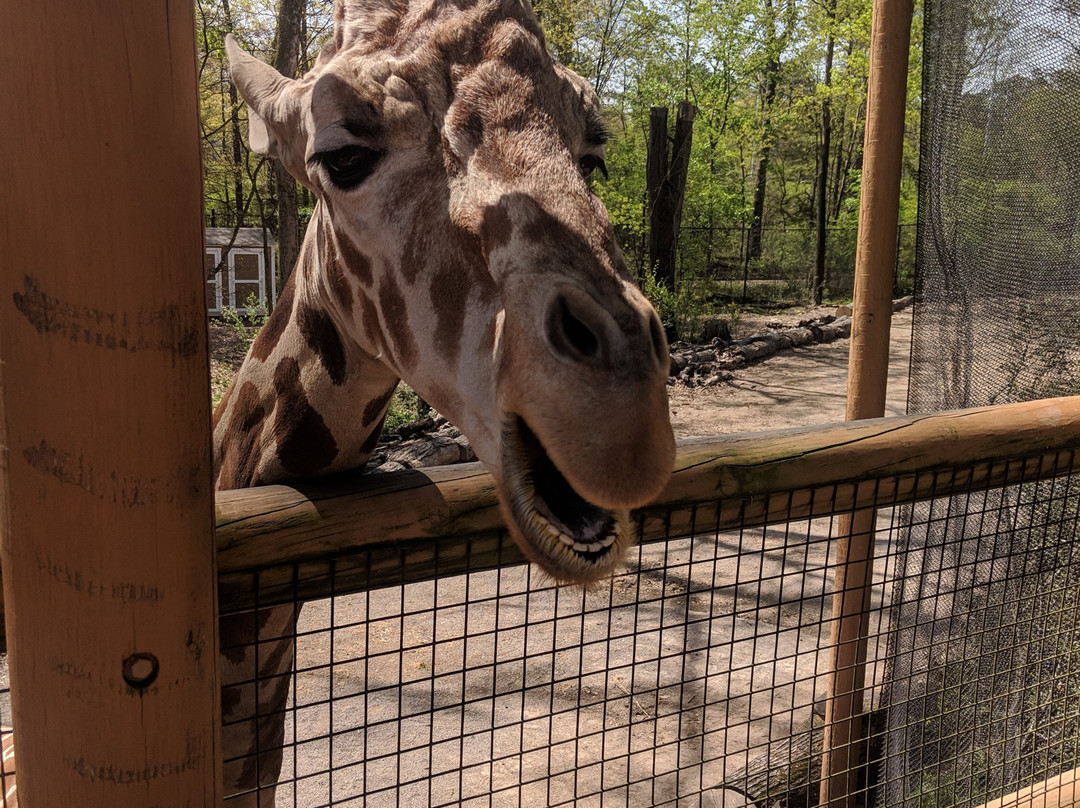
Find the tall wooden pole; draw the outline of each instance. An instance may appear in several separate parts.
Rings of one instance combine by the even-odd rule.
[[[910,36],[913,0],[874,0],[865,137],[847,397],[847,420],[884,416],[892,306],[891,302],[898,219]],[[840,518],[833,600],[832,644],[828,679],[821,791],[821,805],[852,808],[866,802],[858,794],[859,765],[866,741],[863,694],[868,631],[867,625],[873,572],[875,510],[864,510]]]
[[[201,189],[193,10],[190,3],[159,0],[102,0],[77,8],[62,0],[6,5],[0,39],[0,154],[4,169],[0,213],[0,531],[20,804],[33,808],[64,806],[217,806],[219,796],[217,655]]]

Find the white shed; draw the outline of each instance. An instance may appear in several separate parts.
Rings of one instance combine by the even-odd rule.
[[[240,314],[252,314],[266,311],[267,305],[273,306],[277,299],[276,276],[276,243],[263,228],[206,227],[205,244],[205,268],[208,312],[218,316],[226,305]],[[247,306],[252,297],[259,302],[253,307]]]

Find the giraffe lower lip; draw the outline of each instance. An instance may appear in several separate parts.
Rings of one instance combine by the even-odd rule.
[[[613,511],[594,505],[576,491],[554,465],[536,436],[521,417],[513,416],[503,431],[502,489],[516,535],[524,541],[523,549],[531,559],[557,578],[585,582],[601,577],[611,571],[621,558],[629,532],[625,513]]]

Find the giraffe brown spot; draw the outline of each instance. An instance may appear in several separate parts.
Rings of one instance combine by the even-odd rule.
[[[281,360],[274,373],[274,384],[278,399],[275,409],[277,414],[273,428],[274,435],[278,443],[277,455],[286,472],[300,476],[309,476],[329,466],[338,453],[338,447],[322,416],[312,408],[302,387],[299,364],[295,358],[289,357]]]
[[[238,708],[243,698],[243,691],[241,687],[237,686],[223,686],[221,689],[221,705],[222,715],[227,719],[234,719],[237,715]],[[226,656],[230,656],[230,651],[226,650],[223,652]],[[242,660],[230,660],[236,662],[243,661]]]
[[[344,384],[346,373],[346,363],[345,350],[339,333],[328,313],[324,310],[303,304],[299,308],[299,328],[307,344],[319,359],[335,385]]]
[[[347,271],[356,276],[365,287],[370,287],[373,282],[373,275],[371,261],[352,241],[346,234],[333,233],[333,240],[337,246],[339,254],[344,264],[342,271]]]
[[[277,345],[291,318],[294,299],[297,272],[294,272],[290,277],[272,313],[252,344],[251,355],[259,360],[266,361],[270,356]]]
[[[449,365],[451,370],[457,366],[468,298],[470,290],[465,278],[450,265],[443,265],[436,273],[430,291],[430,295],[437,319],[435,336],[436,348]]]
[[[373,423],[383,412],[388,405],[397,387],[396,381],[384,394],[372,400],[365,406],[362,418],[362,426],[366,427]]]
[[[385,413],[369,435],[365,439],[361,447],[361,453],[365,455],[370,455],[376,447],[384,427],[385,419]]]
[[[334,295],[343,310],[347,313],[351,313],[354,304],[353,293],[351,287],[346,279],[338,251],[330,246],[332,242],[332,234],[329,227],[324,230],[320,230],[319,240],[321,247],[320,251],[324,258],[329,284]]]
[[[253,639],[256,635],[256,617],[254,612],[241,612],[221,616],[219,620],[219,644],[222,653],[233,665],[238,666],[248,660],[248,665],[238,670],[222,669],[223,685],[233,685],[236,681],[230,681],[228,676],[237,681],[248,681],[254,678],[252,646]]]
[[[375,48],[380,49],[390,47],[396,39],[402,24],[402,19],[408,8],[408,4],[399,0],[390,0],[382,4],[381,13],[377,19],[375,28],[370,37],[370,42]]]
[[[446,64],[470,67],[477,65],[481,60],[487,33],[483,30],[483,14],[480,23],[472,25],[463,25],[451,23],[444,26],[432,36],[432,48],[439,56],[441,61]]]
[[[400,366],[409,369],[415,366],[418,354],[417,346],[408,322],[408,312],[404,298],[395,278],[391,275],[386,275],[379,287],[379,302],[388,338],[396,350],[396,359]]]
[[[360,321],[366,338],[371,346],[379,353],[385,352],[386,348],[378,326],[378,313],[373,303],[367,295],[362,294],[359,296],[361,309]]]
[[[245,382],[237,393],[235,404],[229,414],[229,421],[222,439],[222,462],[217,485],[218,490],[228,490],[247,487],[255,483],[254,477],[261,455],[258,445],[266,413],[256,386],[251,382]]]
[[[499,49],[498,58],[508,67],[515,72],[528,77],[536,76],[550,67],[550,60],[542,49],[534,34],[530,36],[519,30],[511,36],[501,37],[493,40],[493,44]]]
[[[513,234],[513,226],[505,203],[501,202],[486,208],[480,228],[481,239],[487,254],[509,244]]]
[[[240,783],[257,783],[259,787],[271,785],[276,782],[283,754],[285,732],[284,721],[279,718],[285,710],[292,677],[279,673],[284,666],[284,656],[292,654],[294,644],[290,641],[281,641],[269,645],[271,650],[260,663],[262,681],[258,689],[259,715],[254,718],[256,726],[251,748],[246,749]],[[267,671],[277,675],[266,676]]]

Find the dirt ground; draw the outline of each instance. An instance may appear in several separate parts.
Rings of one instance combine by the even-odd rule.
[[[785,352],[758,364],[736,371],[730,382],[707,388],[689,388],[679,385],[668,387],[673,426],[678,437],[704,436],[830,423],[845,420],[845,410],[849,338],[830,343],[812,345]],[[903,415],[906,410],[908,359],[911,340],[912,312],[910,308],[894,314],[892,319],[889,380],[885,415]],[[787,325],[817,314],[818,310],[779,318],[769,317],[740,327],[740,335],[746,336],[762,329],[766,322],[780,321]]]

